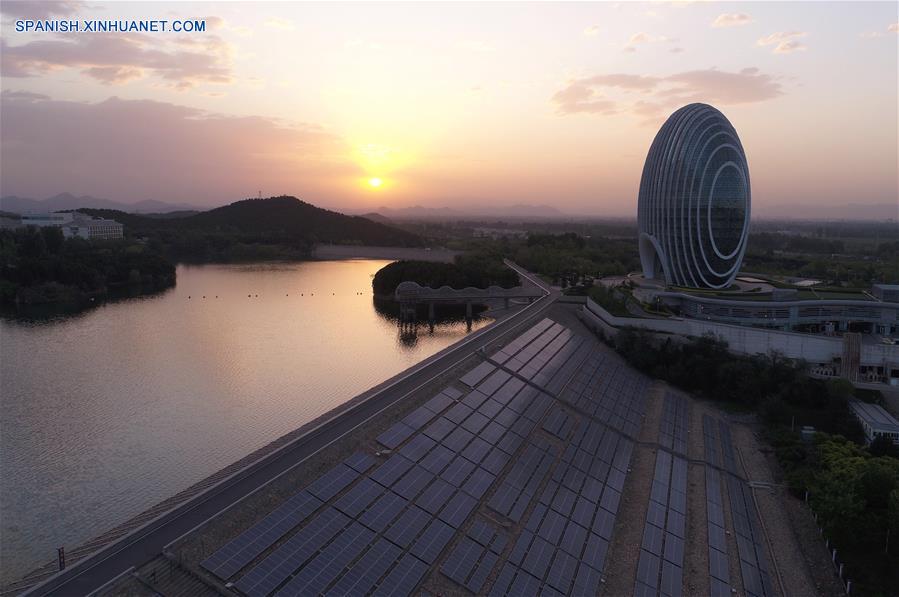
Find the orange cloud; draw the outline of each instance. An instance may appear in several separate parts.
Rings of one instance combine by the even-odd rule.
[[[37,76],[63,68],[78,68],[84,74],[106,84],[121,84],[148,74],[157,76],[180,88],[187,88],[201,82],[222,84],[231,82],[231,46],[217,36],[209,35],[198,39],[179,37],[172,44],[159,45],[159,41],[147,36],[125,35],[92,36],[88,35],[67,39],[39,40],[16,46],[9,46],[5,40],[0,40],[0,74],[5,77],[26,77]]]
[[[553,96],[552,100],[560,114],[589,113],[609,114],[622,109],[651,120],[675,107],[699,101],[722,104],[752,103],[775,98],[783,93],[781,86],[772,76],[762,73],[756,68],[746,68],[738,72],[727,72],[714,69],[688,71],[662,77],[617,73],[593,76],[574,80]],[[607,95],[607,91],[616,91],[620,96],[617,100]],[[633,93],[640,93],[636,100]]]

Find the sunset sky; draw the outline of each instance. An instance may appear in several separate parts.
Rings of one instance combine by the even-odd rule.
[[[2,85],[0,194],[40,198],[68,191],[127,202],[150,199],[212,207],[250,196],[290,194],[324,207],[355,211],[415,205],[458,208],[524,203],[552,205],[569,214],[633,216],[643,162],[657,128],[674,109],[697,100],[715,105],[730,119],[741,137],[749,161],[754,215],[814,216],[816,206],[852,214],[851,204],[897,206],[897,6],[896,2],[408,3],[220,3],[2,2]],[[13,30],[17,19],[206,19],[207,33],[26,33]]]

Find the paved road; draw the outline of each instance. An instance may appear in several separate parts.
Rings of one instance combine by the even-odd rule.
[[[338,416],[192,499],[32,589],[27,595],[77,596],[89,594],[134,567],[138,567],[162,552],[165,546],[334,442],[470,356],[475,351],[505,336],[511,337],[539,319],[559,295],[534,276],[507,261],[508,266],[547,292],[546,296],[523,310],[481,331],[447,350],[441,357],[427,364]]]

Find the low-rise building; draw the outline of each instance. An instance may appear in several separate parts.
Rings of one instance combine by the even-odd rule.
[[[899,302],[899,284],[874,284],[871,290],[871,294],[879,300],[887,302]]]
[[[899,422],[882,407],[878,405],[866,403],[858,401],[850,401],[850,407],[860,422],[863,427],[867,444],[871,444],[876,438],[884,436],[889,438],[893,443],[899,445]]]
[[[21,219],[21,226],[36,226],[40,227],[51,226],[60,227],[65,238],[82,238],[88,240],[114,240],[123,238],[123,225],[115,220],[102,218],[96,218],[77,212],[55,212],[46,214],[24,214]]]

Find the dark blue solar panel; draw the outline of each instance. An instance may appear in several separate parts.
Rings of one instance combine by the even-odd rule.
[[[412,462],[398,454],[394,454],[369,476],[371,479],[386,487],[390,487],[405,473],[415,465]]]
[[[428,471],[436,474],[443,470],[455,457],[455,453],[450,449],[438,444],[421,460],[419,464]]]
[[[462,422],[462,427],[476,435],[489,423],[489,418],[478,412],[474,412]]]
[[[359,517],[359,521],[375,532],[382,532],[393,519],[396,518],[405,507],[408,502],[400,496],[388,491],[375,503]]]
[[[486,361],[481,363],[461,378],[460,381],[468,386],[473,387],[479,383],[488,375],[496,369],[494,365]]]
[[[414,429],[401,422],[397,422],[386,431],[377,437],[377,441],[381,444],[390,449],[394,449],[414,433]]]
[[[361,452],[356,452],[345,460],[344,464],[360,473],[366,473],[371,467],[375,465],[376,461],[374,457],[368,454]]]
[[[433,520],[430,524],[412,546],[411,553],[415,555],[429,566],[434,563],[446,545],[452,538],[455,532],[453,528],[438,520]]]
[[[460,403],[458,403],[448,410],[444,417],[456,424],[460,424],[472,413],[472,409],[465,405]]]
[[[414,467],[409,471],[391,488],[394,492],[410,501],[429,484],[435,475],[420,467]]]
[[[458,427],[445,438],[442,441],[442,445],[456,453],[460,453],[474,436],[473,434],[461,427]]]
[[[523,561],[521,567],[535,577],[541,579],[545,576],[550,564],[555,548],[552,544],[542,539],[538,536],[534,540]]]
[[[587,529],[571,521],[567,526],[560,545],[562,549],[579,559],[584,546],[587,539],[588,533]]]
[[[553,510],[547,512],[537,532],[538,536],[553,545],[558,545],[564,531],[567,519]]]
[[[476,467],[476,465],[458,455],[440,475],[444,480],[456,487],[461,487],[465,480]]]
[[[374,538],[374,533],[357,523],[353,523],[338,536],[319,555],[306,565],[283,587],[278,591],[277,595],[285,596],[301,594],[319,594],[341,574],[346,566],[356,558]]]
[[[481,462],[485,458],[492,448],[490,444],[484,441],[479,438],[475,437],[462,452],[463,457],[476,464]]]
[[[322,502],[307,492],[301,491],[293,496],[281,506],[202,562],[202,566],[223,579],[228,579],[248,564],[318,508]]]
[[[339,464],[323,475],[307,487],[307,491],[316,497],[323,501],[328,501],[338,493],[359,477],[359,473],[343,464]]]
[[[433,482],[428,486],[415,502],[416,504],[432,514],[436,514],[446,503],[456,490],[453,486],[439,478],[435,478]]]
[[[427,572],[429,567],[411,555],[405,554],[373,593],[376,597],[409,597]]]
[[[510,459],[509,455],[498,448],[493,448],[488,454],[486,458],[481,463],[481,467],[498,476]]]
[[[402,422],[417,432],[419,430],[424,426],[435,416],[431,410],[423,406],[421,406],[413,411],[401,420]]]
[[[329,507],[316,517],[305,527],[277,548],[236,582],[235,586],[246,595],[265,595],[271,592],[292,574],[297,568],[314,555],[346,526],[350,519]]]
[[[462,485],[462,489],[477,499],[482,498],[487,492],[495,479],[494,475],[482,468],[477,468],[472,473],[468,480]]]
[[[460,527],[477,505],[477,501],[465,493],[458,492],[449,500],[444,508],[439,512],[439,518],[454,528]]]
[[[447,393],[447,389],[443,391],[426,402],[423,406],[435,414],[439,414],[449,406],[455,402]]]
[[[440,441],[448,435],[457,425],[444,417],[440,417],[426,428],[423,433],[436,441]]]
[[[599,584],[602,577],[600,572],[589,566],[582,563],[579,567],[575,579],[572,595],[596,595],[599,591]]]
[[[423,510],[415,506],[410,506],[387,530],[384,536],[401,548],[408,549],[414,539],[427,524],[431,520],[431,516]]]
[[[461,399],[461,402],[473,410],[477,410],[487,399],[487,395],[477,390],[474,390],[468,394],[468,395]]]
[[[562,551],[557,551],[554,558],[545,582],[562,593],[567,595],[573,582],[575,573],[578,565],[578,560],[570,555]]]
[[[436,444],[434,440],[422,434],[417,434],[398,452],[408,459],[413,462],[417,462],[423,458]]]
[[[374,588],[375,584],[396,560],[402,552],[398,547],[383,539],[378,539],[371,547],[340,579],[328,593],[328,597],[345,597],[349,595],[362,595],[367,594]]]
[[[383,487],[367,478],[363,478],[358,484],[336,501],[335,506],[336,508],[351,518],[355,518],[379,497],[385,490]]]
[[[608,550],[609,542],[604,538],[593,533],[588,533],[587,541],[582,559],[583,562],[598,570],[602,570],[604,565],[606,555]]]

